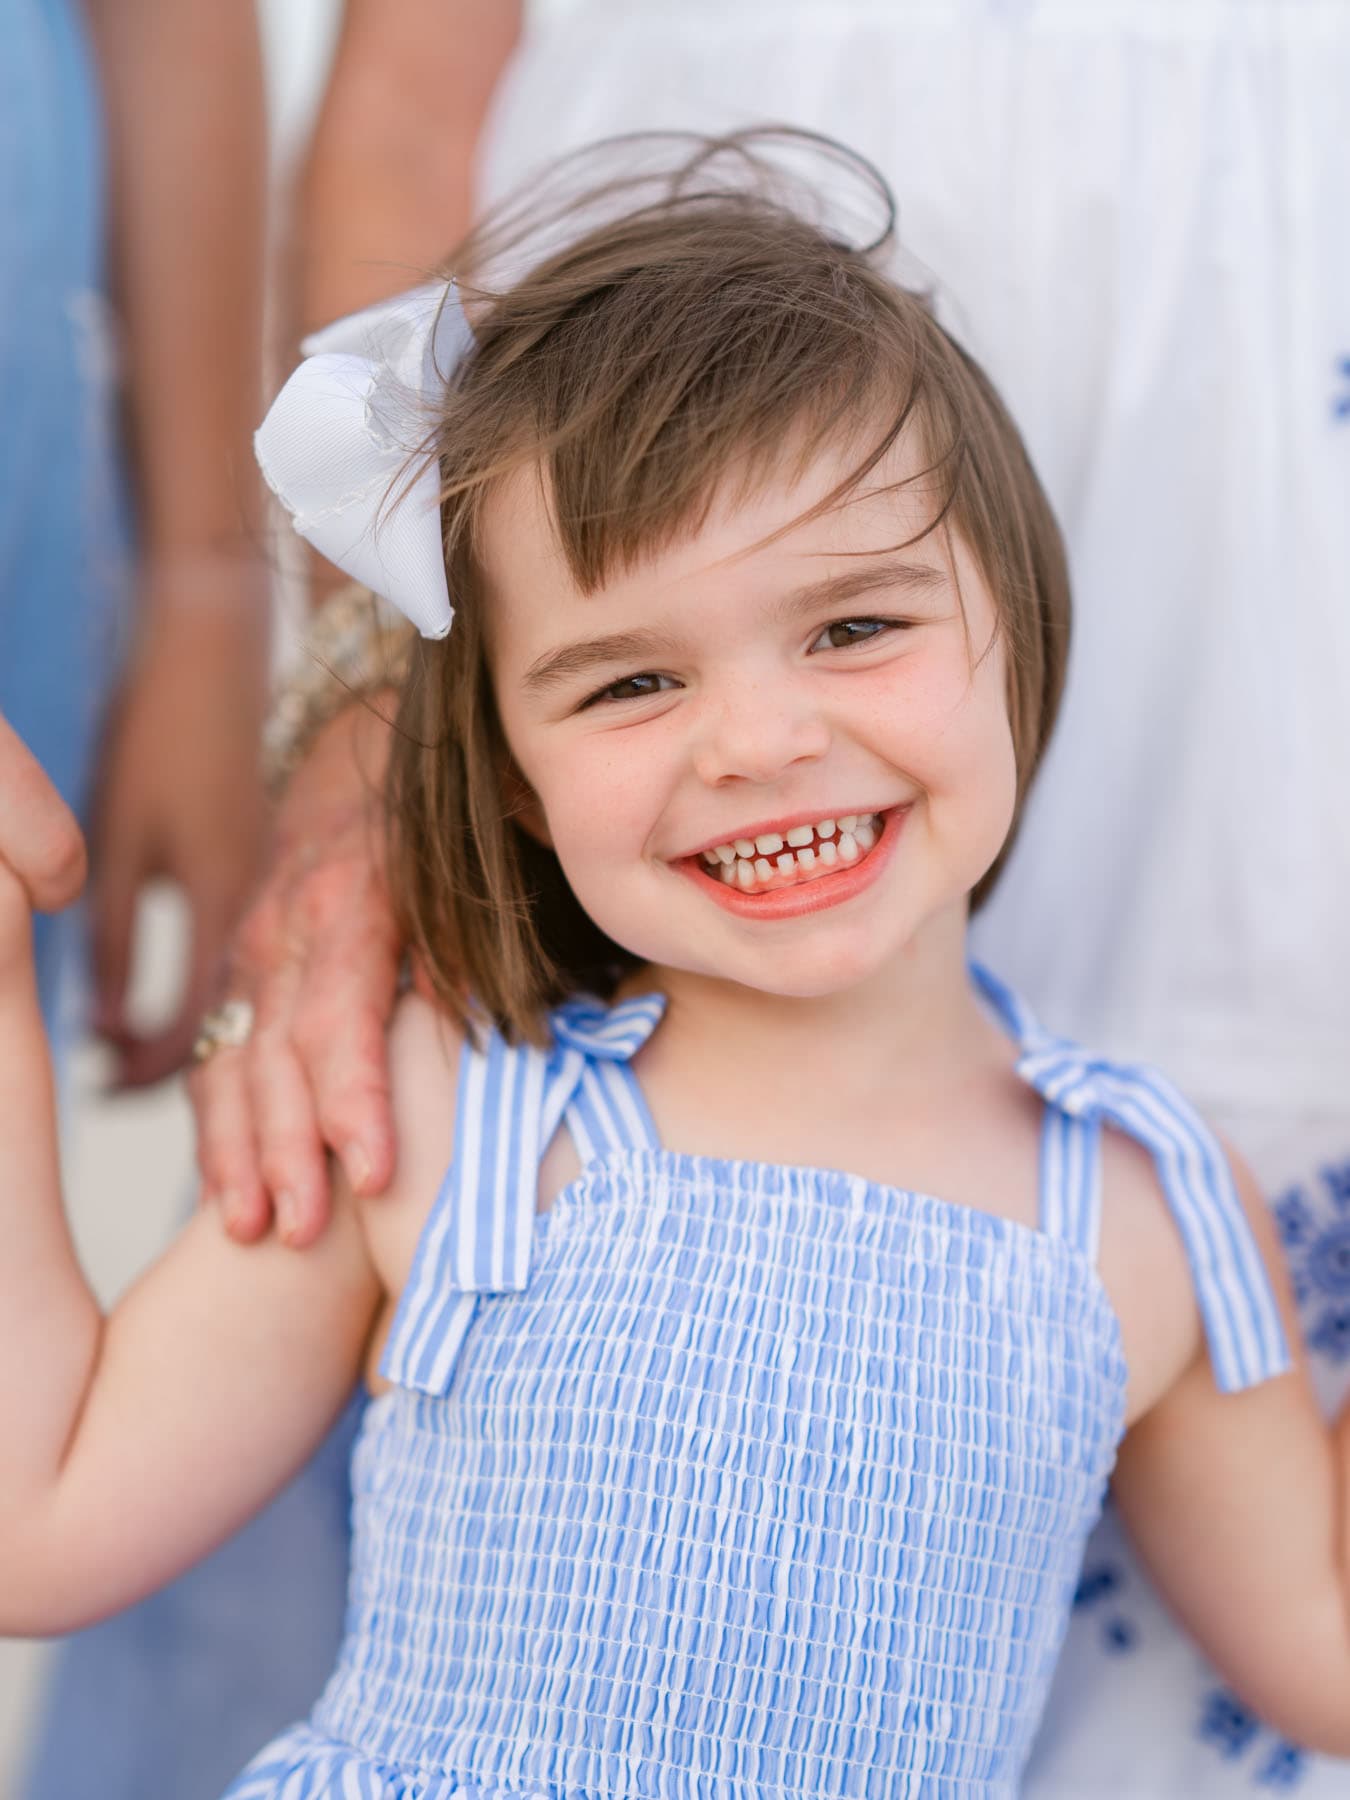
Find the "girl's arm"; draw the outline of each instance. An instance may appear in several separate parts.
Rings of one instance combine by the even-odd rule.
[[[42,894],[30,871],[51,865],[42,844],[79,838],[17,739],[0,729],[0,1184],[0,1632],[24,1634],[71,1630],[135,1600],[214,1547],[279,1489],[321,1439],[352,1388],[380,1294],[351,1203],[343,1201],[318,1246],[300,1256],[271,1241],[247,1250],[229,1241],[215,1214],[202,1212],[106,1320],[77,1265],[61,1204],[52,1075],[36,999],[28,892]]]
[[[1131,1429],[1121,1450],[1113,1485],[1122,1516],[1146,1564],[1185,1627],[1232,1685],[1265,1719],[1296,1742],[1336,1755],[1350,1755],[1350,1410],[1329,1430],[1322,1421],[1304,1368],[1234,1395],[1219,1394],[1204,1349],[1165,1397]],[[1234,1176],[1281,1306],[1289,1343],[1301,1352],[1300,1332],[1268,1210],[1250,1172],[1233,1158]]]

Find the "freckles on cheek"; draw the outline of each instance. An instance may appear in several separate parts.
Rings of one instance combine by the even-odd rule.
[[[635,776],[632,760],[607,749],[599,755],[556,763],[545,778],[549,793],[545,805],[556,848],[565,863],[572,856],[609,862],[630,859],[641,851],[651,826],[651,808],[643,804],[641,783]]]

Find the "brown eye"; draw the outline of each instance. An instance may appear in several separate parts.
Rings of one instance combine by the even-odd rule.
[[[607,702],[620,702],[633,699],[650,697],[675,684],[671,677],[651,672],[643,672],[611,684],[589,697],[584,706]]]
[[[899,622],[876,619],[847,619],[833,622],[825,628],[812,646],[813,651],[824,648],[839,649],[870,641],[885,632],[898,628]]]

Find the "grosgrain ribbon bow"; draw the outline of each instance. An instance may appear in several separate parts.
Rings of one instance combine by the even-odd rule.
[[[453,617],[444,564],[437,465],[434,456],[422,455],[434,401],[471,345],[472,335],[454,286],[433,282],[338,321],[304,340],[301,362],[274,401],[255,436],[255,452],[265,478],[301,536],[330,561],[398,609],[428,638],[445,637]]]

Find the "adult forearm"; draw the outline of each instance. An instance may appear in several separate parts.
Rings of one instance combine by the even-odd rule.
[[[297,186],[294,225],[293,316],[298,334],[414,284],[442,259],[473,221],[474,155],[491,98],[521,29],[521,0],[405,0],[394,10],[377,0],[348,0],[334,68]]]
[[[266,131],[260,52],[253,0],[179,0],[167,7],[150,0],[88,0],[108,123],[112,218],[112,275],[125,346],[127,405],[142,542],[149,560],[184,564],[258,552],[259,502],[250,438],[260,410],[266,155]]]

